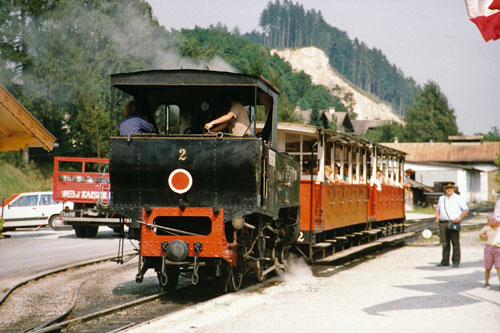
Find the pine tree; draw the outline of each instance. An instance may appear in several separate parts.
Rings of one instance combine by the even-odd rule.
[[[427,142],[431,140],[440,142],[444,142],[448,140],[448,136],[458,134],[458,129],[456,123],[456,118],[454,114],[454,110],[449,107],[447,98],[442,93],[437,83],[429,81],[425,84],[421,93],[417,94],[416,99],[416,103],[406,109],[405,121],[407,122],[407,139],[411,142]]]
[[[319,127],[323,127],[323,123],[321,119],[321,115],[318,109],[314,108],[313,108],[310,115],[309,119],[308,124]]]

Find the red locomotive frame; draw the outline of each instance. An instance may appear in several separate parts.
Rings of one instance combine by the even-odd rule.
[[[170,208],[155,208],[148,214],[143,209],[143,223],[141,229],[141,257],[162,257],[162,249],[157,245],[163,242],[170,242],[180,238],[179,236],[157,235],[154,230],[154,224],[155,218],[167,216],[172,217],[193,217],[206,218],[210,219],[211,226],[211,232],[207,235],[202,235],[184,236],[183,239],[189,243],[188,248],[188,256],[192,257],[196,255],[200,257],[215,258],[221,258],[230,263],[235,262],[236,250],[237,243],[228,243],[225,237],[223,220],[224,212],[222,208],[216,215],[212,208],[186,208],[183,210],[176,207]],[[199,251],[195,251],[194,244],[198,242],[205,244]]]

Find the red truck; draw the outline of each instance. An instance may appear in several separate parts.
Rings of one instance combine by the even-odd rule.
[[[99,226],[107,226],[111,228],[116,232],[120,231],[122,219],[109,210],[110,189],[109,172],[109,159],[99,158],[60,157],[54,157],[53,185],[53,194],[54,200],[61,201],[69,201],[74,202],[74,208],[64,210],[60,215],[65,225],[71,225],[75,231],[76,236],[80,238],[85,237],[91,238],[96,236],[98,231]]]

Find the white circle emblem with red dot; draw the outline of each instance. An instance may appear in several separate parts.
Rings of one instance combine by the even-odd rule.
[[[178,194],[182,194],[186,192],[191,188],[193,181],[191,174],[187,170],[183,169],[177,169],[172,171],[168,179],[168,183],[171,190]]]

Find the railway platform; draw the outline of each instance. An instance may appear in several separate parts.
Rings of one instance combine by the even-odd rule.
[[[486,217],[479,215],[469,220],[461,235],[462,260],[459,268],[435,266],[441,259],[441,250],[437,236],[433,235],[430,239],[420,239],[407,245],[359,262],[346,269],[335,266],[320,266],[321,271],[313,273],[311,268],[299,260],[291,262],[289,271],[271,282],[271,287],[255,286],[208,301],[131,329],[128,332],[263,332],[322,332],[326,331],[353,332],[423,332],[428,331],[461,332],[498,332],[500,325],[500,300],[499,281],[493,272],[490,278],[491,290],[483,289],[484,271],[482,267],[483,243],[478,237],[479,229]]]

